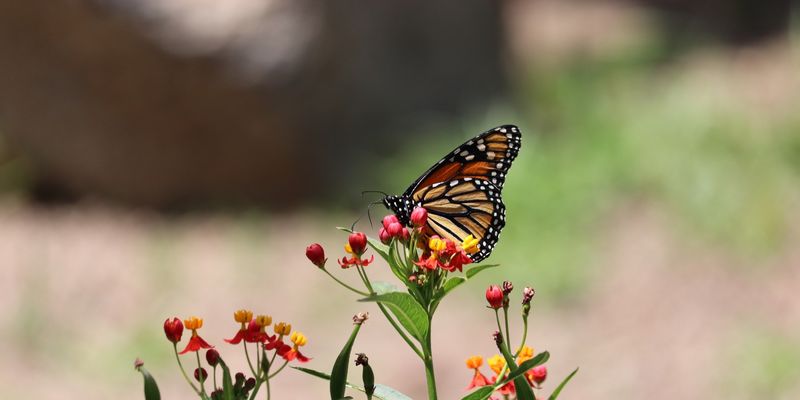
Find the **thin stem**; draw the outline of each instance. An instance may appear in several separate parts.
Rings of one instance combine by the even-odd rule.
[[[267,379],[270,379],[277,375],[280,372],[288,365],[288,360],[283,363],[283,364],[280,368],[268,376]]]
[[[202,370],[200,358],[199,353],[199,351],[195,351],[197,361],[198,369],[198,375],[200,383],[201,389],[201,394],[205,394],[204,382],[205,380],[202,376]]]
[[[324,272],[338,283],[349,290],[360,295],[364,296],[368,296],[368,293],[358,290],[347,284],[337,278],[326,269],[323,269]]]
[[[214,365],[212,370],[213,376],[213,386],[214,390],[217,390],[218,388],[216,377],[216,370],[217,366],[215,365]]]
[[[521,342],[519,347],[515,354],[515,358],[520,353],[526,342],[528,330],[528,321],[526,317],[525,319],[523,319],[524,323],[523,334]]]
[[[179,356],[177,349],[177,344],[173,342],[174,351],[176,359],[183,376],[187,382],[198,395],[202,394],[201,393],[191,380],[189,378],[185,371]]]
[[[426,372],[426,380],[428,392],[428,400],[436,400],[437,396],[435,374],[432,356],[431,342],[431,331],[430,326],[431,318],[429,315],[429,328],[426,334],[424,350],[425,354],[423,359]]]
[[[243,340],[242,343],[245,353],[247,362],[250,369],[253,375],[256,376],[258,375],[255,369],[252,364],[251,360],[248,353],[246,341]]]
[[[505,332],[505,338],[504,338],[509,345],[508,344],[509,351],[510,349],[510,345],[511,341],[510,334],[508,319],[508,307],[506,306],[507,307],[503,307],[504,318],[506,334]]]

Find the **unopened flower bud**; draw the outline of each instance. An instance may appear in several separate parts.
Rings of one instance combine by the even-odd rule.
[[[214,349],[208,349],[205,355],[207,361],[209,365],[213,367],[217,365],[219,362],[220,356],[218,352]]]
[[[502,285],[502,290],[504,295],[507,296],[510,294],[513,289],[513,284],[509,281],[504,281]]]
[[[535,290],[533,288],[529,287],[525,287],[523,290],[523,298],[522,303],[523,305],[528,304],[530,303],[535,294]]]
[[[164,331],[167,338],[171,342],[175,343],[180,342],[184,328],[182,321],[175,316],[172,320],[166,319],[164,323]]]
[[[363,254],[366,249],[367,242],[367,238],[365,234],[361,232],[355,232],[349,235],[348,241],[350,248],[354,254],[359,255]]]
[[[410,218],[412,225],[416,227],[420,227],[425,225],[427,221],[428,215],[427,210],[422,207],[416,207],[412,212]]]
[[[244,388],[245,391],[248,391],[254,388],[256,384],[256,381],[253,377],[249,378],[245,381]]]
[[[325,256],[324,250],[322,246],[316,243],[309,245],[306,249],[306,257],[315,265],[320,268],[324,268],[327,260]]]
[[[399,237],[403,228],[403,226],[398,222],[393,222],[386,227],[386,230],[389,235],[393,237]]]
[[[400,237],[401,241],[402,241],[406,243],[410,240],[410,234],[409,230],[405,227],[403,227],[401,231]]]
[[[399,223],[399,219],[393,214],[391,214],[385,216],[382,221],[382,224],[384,228],[388,228],[389,225],[393,223]]]
[[[355,361],[355,365],[357,366],[364,365],[368,364],[368,357],[363,353],[356,353],[357,357]]]
[[[353,316],[353,320],[354,324],[359,325],[363,324],[369,317],[369,313],[367,312],[363,312],[357,314]]]
[[[499,331],[495,331],[493,334],[493,338],[495,342],[499,349],[502,346],[503,342],[503,337],[501,332]]]
[[[502,290],[496,285],[491,285],[486,291],[486,299],[489,303],[489,307],[496,310],[502,307],[503,303],[503,298],[504,298]]]
[[[208,375],[207,371],[203,368],[196,368],[194,371],[194,375],[195,379],[201,382],[205,381],[207,379]]]
[[[384,227],[381,227],[378,232],[378,236],[380,240],[383,244],[389,244],[391,241],[392,237],[387,231]]]

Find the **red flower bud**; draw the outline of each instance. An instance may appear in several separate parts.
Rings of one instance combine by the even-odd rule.
[[[402,242],[408,242],[410,239],[410,234],[408,229],[404,227],[403,227],[401,231],[400,237]]]
[[[391,237],[385,228],[381,227],[379,230],[378,236],[382,243],[387,244],[391,241]]]
[[[208,349],[206,353],[206,359],[209,365],[213,366],[212,367],[217,365],[219,361],[220,357],[219,352],[214,349]]]
[[[391,214],[387,215],[383,218],[382,223],[385,228],[388,228],[389,225],[393,223],[399,223],[399,220],[395,215]]]
[[[207,371],[203,368],[196,368],[194,371],[194,375],[195,379],[201,382],[205,381],[207,379],[208,375]]]
[[[486,299],[492,309],[498,309],[502,307],[503,303],[503,298],[504,298],[502,290],[496,285],[491,285],[486,291]]]
[[[427,221],[428,214],[426,209],[422,207],[416,207],[412,212],[410,218],[412,225],[416,227],[420,227],[425,225]]]
[[[540,384],[546,380],[547,376],[547,369],[545,365],[540,365],[535,367],[530,370],[530,375],[534,382]]]
[[[306,257],[315,265],[320,268],[324,268],[326,261],[324,250],[322,246],[316,243],[309,245],[306,249]]]
[[[180,342],[183,332],[184,326],[181,320],[175,317],[171,321],[168,317],[164,323],[164,331],[168,340],[174,343]]]
[[[398,222],[392,222],[386,229],[387,233],[392,237],[397,237],[401,235],[401,230],[402,232],[403,226]]]
[[[509,281],[504,281],[502,285],[502,290],[505,296],[506,295],[507,296],[513,289],[513,284]]]
[[[360,255],[366,250],[367,238],[365,234],[361,232],[355,232],[350,234],[348,239],[351,250],[356,254]]]

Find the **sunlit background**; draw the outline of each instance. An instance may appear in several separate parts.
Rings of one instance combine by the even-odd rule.
[[[500,124],[515,123],[523,131],[523,146],[503,188],[509,221],[489,262],[503,264],[456,290],[440,308],[432,329],[441,399],[461,398],[472,375],[463,362],[469,355],[493,355],[494,316],[483,307],[485,286],[506,279],[536,288],[529,344],[552,353],[545,393],[577,366],[581,370],[561,397],[567,399],[800,399],[800,267],[800,9],[796,0],[462,1],[327,2],[320,0],[52,0],[50,2],[0,2],[0,385],[6,398],[55,399],[142,399],[140,377],[132,368],[138,356],[161,383],[163,399],[189,399],[192,393],[179,374],[161,326],[166,317],[197,315],[206,319],[202,333],[238,371],[246,369],[239,350],[222,342],[238,330],[231,312],[244,307],[290,322],[309,337],[310,368],[328,371],[351,329],[350,317],[361,310],[373,312],[353,350],[368,353],[378,380],[417,399],[426,397],[423,367],[370,304],[361,303],[309,264],[303,250],[311,241],[324,245],[331,259],[342,254],[346,236],[335,230],[360,218],[357,227],[375,235],[364,211],[376,195],[360,196],[363,189],[398,193],[440,157],[468,138]],[[327,397],[327,383],[289,369],[273,383],[273,399],[318,399]],[[375,279],[391,279],[383,264],[368,266]],[[356,282],[352,271],[340,271],[330,266],[344,280]]]

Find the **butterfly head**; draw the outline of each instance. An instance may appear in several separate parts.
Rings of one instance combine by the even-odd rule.
[[[407,196],[398,196],[390,195],[383,198],[383,203],[387,208],[393,212],[402,224],[408,226],[410,223],[410,216],[414,207],[413,201]]]

